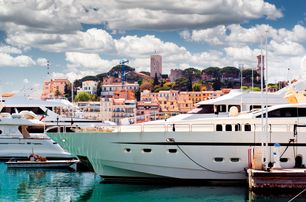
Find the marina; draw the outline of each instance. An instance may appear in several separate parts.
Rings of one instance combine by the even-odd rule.
[[[216,202],[263,202],[267,201],[286,202],[306,201],[306,12],[304,2],[296,0],[226,0],[212,1],[206,0],[168,1],[113,0],[109,1],[55,0],[0,0],[0,202],[37,202],[129,201],[138,202]]]

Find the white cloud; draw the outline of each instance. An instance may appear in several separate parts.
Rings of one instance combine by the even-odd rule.
[[[45,58],[39,58],[36,60],[36,64],[40,66],[47,66],[48,62],[49,61]]]
[[[21,54],[22,52],[21,50],[15,47],[6,45],[0,45],[0,53],[15,54]]]
[[[15,57],[5,53],[0,53],[0,66],[13,67],[27,67],[33,65],[35,65],[35,61],[31,60],[33,59],[28,56],[22,55],[20,55]]]
[[[126,0],[93,1],[71,0],[64,1],[60,0],[42,0],[28,1],[18,0],[14,1],[2,0],[0,3],[1,7],[0,12],[0,28],[7,33],[8,38],[12,39],[11,35],[16,37],[19,34],[28,33],[32,34],[23,38],[30,40],[37,34],[40,34],[45,42],[57,40],[58,34],[74,34],[79,31],[83,24],[102,24],[110,29],[115,30],[147,29],[154,30],[176,30],[214,27],[218,25],[227,25],[235,23],[241,23],[249,20],[262,18],[275,19],[282,17],[282,12],[272,4],[261,0],[255,0],[251,1],[245,0],[238,0],[224,1],[218,0],[214,1],[206,0],[191,0],[187,1],[167,0],[152,1]]]
[[[44,33],[24,32],[21,33],[19,32],[9,34],[6,39],[6,42],[13,45],[21,47],[32,47],[44,50],[56,52],[71,51],[76,51],[80,50],[85,51],[112,51],[114,44],[112,37],[105,30],[93,28],[84,32],[80,31],[77,31],[73,33],[65,34]]]
[[[110,2],[110,6],[103,2],[95,5],[104,11],[103,20],[104,18],[109,28],[122,30],[127,29],[157,29],[170,30],[186,28],[201,28],[213,27],[222,24],[226,24],[241,23],[247,20],[260,18],[266,16],[270,19],[275,19],[282,17],[282,13],[273,5],[262,0],[256,0],[250,1],[242,0],[223,1],[219,0],[215,1],[203,0],[175,1],[177,0],[151,1],[125,0],[116,1],[114,0]],[[124,12],[120,12],[120,11],[124,8]],[[108,10],[111,6],[112,10]],[[116,15],[119,11],[120,15]],[[104,6],[108,9],[103,9]]]
[[[273,40],[271,40],[269,47],[273,54],[283,56],[303,56],[301,55],[305,54],[305,50],[303,46],[302,45],[295,42],[289,41],[284,41],[280,43],[278,43]]]
[[[97,54],[93,54],[77,52],[66,52],[66,61],[68,62],[67,67],[71,69],[80,68],[85,68],[92,69],[97,72],[97,71],[104,72],[109,70],[113,65],[118,64],[119,64],[119,61],[110,61],[101,59],[101,57]]]

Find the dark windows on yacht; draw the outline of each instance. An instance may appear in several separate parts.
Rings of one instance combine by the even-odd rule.
[[[225,130],[228,131],[232,131],[232,125],[230,124],[226,124],[225,126]]]
[[[177,151],[177,149],[168,149],[168,152],[171,153],[176,153]]]
[[[239,123],[237,124],[235,124],[235,131],[241,131],[241,127]]]
[[[301,117],[305,117],[306,115],[306,109],[304,108],[300,108],[288,107],[286,108],[276,109],[269,112],[268,113],[268,117],[271,118],[284,118]],[[255,118],[261,118],[261,115],[259,115]],[[264,112],[263,117],[267,116],[266,115]]]
[[[248,123],[247,123],[243,125],[242,125],[238,123],[234,125],[230,124],[226,124],[225,123],[224,128],[222,124],[216,124],[215,127],[216,131],[242,131],[240,130],[248,131],[252,131],[252,126]]]
[[[224,158],[222,157],[215,157],[214,160],[216,162],[223,162]]]
[[[145,148],[141,150],[145,153],[151,153],[152,149],[148,148]]]
[[[233,162],[239,162],[240,160],[240,158],[230,158],[230,161]]]
[[[244,125],[244,131],[251,131],[251,125],[247,123],[247,124]]]
[[[2,107],[4,108],[0,111],[3,113],[8,113],[12,114],[14,113],[18,113],[22,111],[31,111],[37,115],[43,115],[46,113],[39,107]]]
[[[222,130],[222,125],[221,124],[217,124],[216,127],[216,131],[222,131],[223,129]]]

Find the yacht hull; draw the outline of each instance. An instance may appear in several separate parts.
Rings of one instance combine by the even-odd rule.
[[[100,175],[105,179],[114,180],[123,179],[161,179],[166,178],[178,180],[242,180],[246,179],[245,169],[251,164],[250,153],[251,149],[260,150],[261,146],[262,136],[256,133],[231,131],[227,132],[219,132],[213,131],[211,132],[131,132],[109,133],[59,133],[47,134],[53,139],[58,142],[64,148],[76,155],[87,156],[91,163],[96,173]],[[289,139],[293,138],[293,134],[286,132],[271,133],[268,151],[268,161],[273,161],[272,157],[273,143],[281,143],[281,152],[288,148],[282,157],[287,161],[281,163],[281,167],[294,167],[296,154],[306,157],[306,138],[302,135],[299,139],[299,143],[294,145],[288,143]]]
[[[40,155],[45,157],[49,160],[68,159],[75,159],[75,157],[70,154],[70,153],[63,150],[60,146],[60,145],[55,142],[49,138],[0,138],[0,160],[8,160],[13,158],[16,159],[28,159],[29,155],[33,153],[33,152]]]

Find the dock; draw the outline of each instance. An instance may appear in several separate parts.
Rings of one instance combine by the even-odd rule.
[[[248,178],[249,190],[255,191],[258,190],[282,189],[305,189],[306,187],[306,169],[304,168],[294,168],[292,169],[272,169],[269,171],[263,170],[249,169],[247,170]]]

